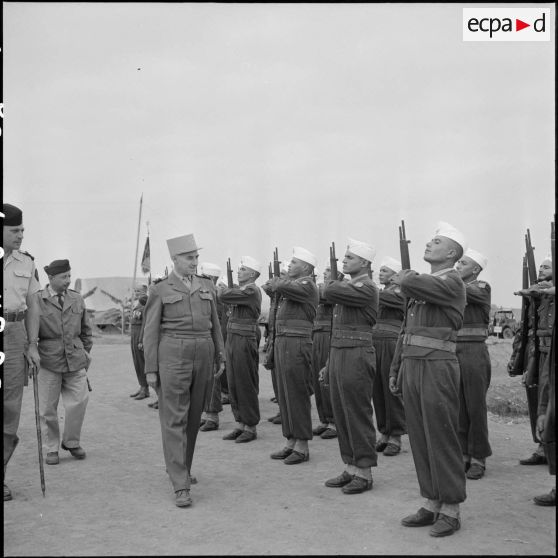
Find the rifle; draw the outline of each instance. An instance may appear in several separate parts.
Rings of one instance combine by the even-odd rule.
[[[525,236],[526,248],[526,255],[528,267],[529,275],[529,282],[531,286],[537,283],[537,271],[534,256],[534,248],[531,242],[531,236],[528,228]]]
[[[234,286],[233,281],[233,275],[230,258],[228,258],[227,263],[227,279],[228,287],[231,288]]]
[[[41,489],[44,498],[46,489],[45,484],[44,469],[42,447],[42,439],[40,422],[39,407],[38,382],[37,375],[37,369],[35,365],[31,363],[32,369],[33,388],[34,394],[35,416],[36,431],[37,435],[39,463],[40,475]]]
[[[264,367],[270,370],[274,368],[274,352],[276,333],[275,322],[279,301],[279,297],[278,293],[272,293],[268,322],[268,336],[269,340]],[[268,268],[270,280],[276,277],[280,277],[280,262],[278,258],[278,249],[275,247],[273,258],[273,265],[270,263]]]
[[[409,245],[411,241],[406,239],[405,223],[403,219],[399,228],[399,234],[400,250],[402,269],[404,270],[411,269],[410,259],[409,252]]]
[[[515,358],[512,365],[508,371],[509,375],[512,376],[522,375],[524,371],[525,359],[525,354],[527,349],[528,325],[528,319],[529,305],[530,301],[528,297],[522,297],[521,316],[521,328],[519,344]],[[529,289],[529,275],[527,259],[527,254],[523,256],[522,279],[522,289]]]
[[[338,272],[337,263],[338,259],[336,257],[335,249],[335,245],[333,241],[332,244],[330,248],[330,280],[337,280],[338,278]]]

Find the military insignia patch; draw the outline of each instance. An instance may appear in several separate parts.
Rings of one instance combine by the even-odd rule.
[[[304,280],[300,283],[304,284],[308,284],[308,281]]]
[[[481,288],[486,288],[486,283],[481,281],[479,283],[478,281],[478,286]]]
[[[358,282],[354,284],[356,285],[354,286],[359,287],[363,287],[363,283],[362,282]]]

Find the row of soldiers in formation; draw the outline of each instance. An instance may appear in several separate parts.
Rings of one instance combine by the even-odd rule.
[[[401,267],[394,258],[383,261],[380,270],[381,292],[370,278],[375,251],[371,244],[350,239],[343,260],[343,273],[351,279],[325,275],[324,285],[315,285],[316,256],[296,246],[284,277],[273,277],[261,287],[273,300],[265,365],[273,371],[285,446],[269,456],[292,466],[310,460],[309,443],[313,435],[310,396],[315,392],[322,429],[335,427],[344,471],[324,483],[329,487],[339,487],[348,495],[373,489],[371,468],[377,465],[377,451],[400,452],[402,434],[408,434],[424,506],[401,521],[406,526],[431,526],[431,536],[449,536],[460,528],[459,504],[465,500],[465,478],[481,479],[491,451],[487,433],[486,392],[490,379],[490,361],[485,342],[490,309],[490,285],[476,278],[486,265],[485,256],[467,248],[463,234],[447,223],[441,223],[425,247],[424,258],[431,266],[431,274],[420,274]],[[257,439],[258,408],[258,320],[261,309],[261,292],[255,283],[262,270],[255,258],[243,257],[238,272],[238,286],[215,287],[217,279],[197,274],[199,249],[192,234],[167,240],[174,270],[164,279],[152,285],[147,293],[142,335],[138,338],[143,350],[145,381],[157,392],[165,463],[179,508],[190,506],[191,465],[203,410],[207,408],[216,382],[226,369],[231,406],[237,427],[224,438],[241,443]],[[541,368],[534,424],[534,438],[553,448],[553,359],[542,356],[548,354],[554,291],[549,262],[541,264],[540,283],[519,293],[536,301],[531,312],[539,312],[538,327],[527,331]],[[34,265],[23,273],[17,269],[5,295],[5,315],[7,323],[28,323]],[[4,268],[5,282],[7,265],[28,263],[19,250],[23,229],[20,216],[4,220],[4,240],[17,233],[20,243],[14,242]],[[11,376],[4,378],[4,459],[5,467],[18,440],[15,432],[6,432],[6,411],[13,411],[14,404],[5,405]],[[65,339],[52,348],[65,363],[62,376],[72,371],[67,355],[81,345]],[[36,343],[41,347],[41,334],[35,339],[35,329],[25,352],[33,365],[40,366]],[[59,276],[68,272],[67,259],[50,266],[49,281],[57,286]],[[225,344],[217,305],[229,305]],[[79,439],[66,448],[79,459]],[[372,401],[375,405],[380,438],[376,440]],[[554,453],[547,450],[546,457],[553,473]],[[55,300],[57,288],[44,295]],[[12,354],[24,360],[21,347]],[[88,366],[88,360],[79,363],[80,370]],[[64,316],[65,301],[57,308]],[[76,327],[75,340],[83,333]]]
[[[459,504],[465,500],[465,478],[482,479],[491,449],[488,440],[486,394],[490,381],[490,360],[485,342],[490,313],[490,285],[477,279],[487,260],[477,251],[467,249],[463,234],[447,223],[440,223],[423,256],[431,266],[431,274],[418,274],[391,258],[383,261],[380,270],[381,292],[371,279],[371,266],[376,252],[370,244],[350,239],[343,260],[343,272],[350,280],[325,275],[323,284],[317,286],[313,277],[317,258],[306,249],[296,246],[284,277],[273,277],[261,287],[272,298],[265,366],[272,370],[285,446],[270,456],[292,466],[309,460],[309,442],[314,434],[335,429],[344,468],[341,474],[326,481],[326,486],[342,488],[345,494],[361,493],[373,487],[371,468],[377,465],[377,452],[395,456],[401,449],[401,434],[408,433],[422,496],[426,498],[425,506],[401,521],[406,526],[431,525],[431,536],[449,536],[460,527]],[[221,270],[204,277],[196,275],[199,253],[193,234],[167,241],[175,269],[170,276],[151,288],[145,310],[143,343],[147,383],[157,389],[167,470],[175,489],[177,506],[190,506],[190,470],[198,428],[209,430],[217,428],[217,412],[207,403],[220,392],[216,381],[225,366],[232,410],[237,426],[223,438],[241,443],[255,440],[260,419],[258,401],[258,320],[261,308],[261,291],[255,284],[262,267],[253,257],[243,257],[238,273],[239,285],[214,288]],[[176,405],[177,375],[181,367],[186,384],[199,386],[190,362],[194,354],[183,346],[199,339],[202,328],[211,348],[206,359],[217,371],[203,393],[190,389],[189,404]],[[531,297],[542,296],[553,302],[552,289],[543,284],[522,294]],[[218,317],[218,304],[229,305],[225,344]],[[314,392],[321,424],[312,430],[310,397]],[[177,448],[178,430],[186,427],[186,445]],[[194,318],[207,300],[204,325]],[[381,437],[376,440],[372,401]],[[546,260],[541,267],[541,280],[549,267]],[[179,354],[185,359],[177,365]]]

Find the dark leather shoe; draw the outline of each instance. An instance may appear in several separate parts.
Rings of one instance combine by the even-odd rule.
[[[485,471],[485,467],[484,467],[478,463],[474,462],[475,463],[471,463],[471,465],[468,470],[466,474],[466,477],[471,480],[477,480],[481,479],[484,475]]]
[[[416,513],[405,517],[401,521],[402,525],[409,527],[419,527],[423,526],[434,525],[436,522],[438,514],[430,511],[423,507],[421,507]]]
[[[389,442],[383,452],[384,457],[385,456],[394,456],[400,453],[401,449],[401,447],[395,443]]]
[[[467,473],[471,466],[471,462],[469,461],[465,461],[464,464],[464,469],[465,473]]]
[[[241,429],[235,429],[226,435],[221,439],[225,440],[235,440],[245,432]]]
[[[383,452],[387,446],[387,440],[382,440],[382,439],[377,443],[375,448],[377,453]]]
[[[268,418],[267,421],[272,422],[280,415],[278,414]]]
[[[519,460],[520,465],[533,465],[546,464],[547,462],[546,457],[542,455],[540,455],[535,452],[528,458]]]
[[[342,487],[350,483],[353,479],[353,475],[344,470],[343,473],[336,477],[329,479],[325,482],[325,486],[330,487]]]
[[[271,399],[270,397],[270,401],[274,403],[277,403],[277,399],[276,397],[272,397]]]
[[[141,388],[140,391],[137,396],[134,397],[135,400],[141,400],[149,397],[149,390],[146,388]]]
[[[4,483],[3,485],[4,493],[4,501],[7,501],[12,500],[12,495],[10,490],[8,486]]]
[[[274,416],[272,423],[275,424],[281,424],[281,416],[279,413],[275,418]]]
[[[224,405],[230,404],[230,397],[227,395],[222,395],[221,400],[221,404]]]
[[[211,420],[207,420],[200,426],[200,431],[210,431],[217,430],[219,425],[215,422]]]
[[[320,436],[323,439],[330,439],[337,438],[337,431],[334,429],[328,427]]]
[[[328,429],[327,425],[321,424],[320,424],[312,430],[312,432],[313,434],[318,436],[320,435]]]
[[[154,401],[154,402],[148,404],[147,406],[152,408],[154,409],[158,409],[159,407],[158,401]]]
[[[134,398],[139,395],[141,391],[141,386],[137,391],[132,394],[129,395],[131,396],[129,397]]]
[[[75,447],[76,448],[71,448],[67,447],[63,442],[61,445],[62,449],[63,449],[70,452],[73,457],[77,459],[85,459],[86,455],[86,453],[81,446]]]
[[[533,499],[535,504],[542,506],[556,506],[556,491],[554,487],[550,493],[542,495],[536,496]]]
[[[284,459],[291,455],[292,452],[293,454],[293,450],[289,448],[285,447],[283,449],[277,452],[275,452],[270,455],[271,459]]]
[[[439,512],[437,520],[429,532],[430,536],[437,537],[442,537],[451,535],[455,532],[460,529],[460,519],[451,517]]]
[[[342,489],[343,493],[348,494],[357,494],[372,489],[373,485],[373,481],[354,475],[352,481],[346,485]]]
[[[191,499],[189,490],[183,489],[184,490],[179,490],[175,492],[175,503],[177,507],[189,507],[192,503],[192,499]]]
[[[287,464],[298,464],[309,460],[309,453],[304,453],[294,450],[293,450],[291,454],[289,456],[285,458],[284,463]]]
[[[48,452],[45,460],[48,465],[52,465],[59,464],[59,456],[58,452]]]
[[[235,440],[235,443],[246,443],[255,440],[257,437],[257,433],[246,430],[244,430],[240,436]]]

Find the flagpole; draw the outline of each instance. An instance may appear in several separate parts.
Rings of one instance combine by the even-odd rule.
[[[136,248],[135,255],[135,259],[133,275],[132,290],[131,305],[133,306],[135,295],[135,288],[137,268],[137,263],[139,246],[139,242],[141,221],[142,212],[143,196],[143,192],[140,198],[139,214],[137,232]],[[123,329],[124,327],[124,319],[123,321]]]

